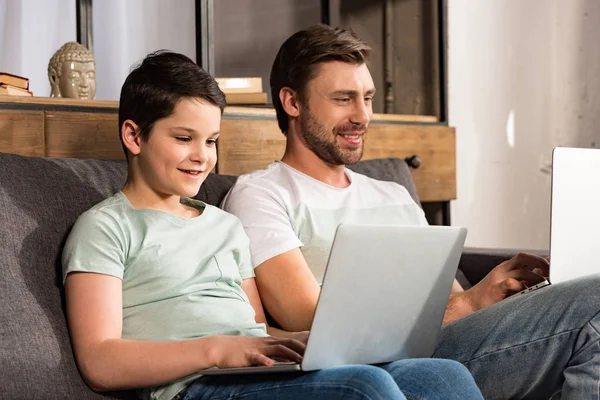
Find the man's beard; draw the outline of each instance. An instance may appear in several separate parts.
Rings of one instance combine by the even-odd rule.
[[[331,133],[326,128],[309,110],[305,108],[306,112],[300,115],[300,126],[302,137],[308,148],[326,163],[334,165],[351,165],[357,163],[362,158],[366,128],[364,124],[349,123],[341,126],[336,126]],[[337,138],[339,134],[346,132],[359,132],[363,134],[359,147],[353,150],[344,150],[338,145]],[[327,140],[333,137],[332,141]]]

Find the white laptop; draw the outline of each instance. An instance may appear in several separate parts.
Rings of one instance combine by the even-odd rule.
[[[556,147],[553,151],[553,159],[551,191],[550,259],[550,271],[549,280],[529,288],[519,293],[527,293],[545,286],[559,283],[600,272],[600,196],[600,149]]]
[[[221,369],[215,368],[198,371],[202,374],[238,374],[317,370],[329,367],[353,364],[377,364],[406,358],[429,357],[433,354],[450,292],[466,236],[466,228],[438,226],[396,226],[343,224],[338,227],[330,253],[315,314],[302,363],[277,363],[273,366],[263,366]]]

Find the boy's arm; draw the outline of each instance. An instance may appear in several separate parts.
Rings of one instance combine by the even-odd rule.
[[[273,358],[281,358],[299,362],[305,346],[297,340],[265,337],[215,336],[191,340],[173,341],[143,341],[122,339],[122,283],[119,278],[108,275],[85,272],[74,272],[67,275],[65,283],[68,324],[77,364],[84,379],[93,390],[104,390],[127,389],[162,385],[213,366],[217,366],[221,368],[254,365],[273,365]]]

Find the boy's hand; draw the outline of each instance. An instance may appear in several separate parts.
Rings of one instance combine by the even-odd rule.
[[[274,364],[275,360],[290,361],[300,363],[305,350],[305,344],[295,339],[290,338],[268,337],[230,336],[213,336],[213,341],[211,359],[214,360],[214,365],[219,368],[229,368],[253,366],[270,366]]]

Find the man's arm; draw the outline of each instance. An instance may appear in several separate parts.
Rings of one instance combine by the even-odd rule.
[[[255,268],[256,282],[262,303],[269,314],[285,331],[306,331],[310,329],[320,291],[320,287],[308,266],[299,248],[291,250],[269,259]]]
[[[269,326],[264,311],[263,306],[256,284],[255,278],[249,278],[243,280],[241,287],[246,294],[251,304],[255,311],[255,319],[257,323],[264,323],[267,327],[267,333],[272,336],[295,339],[305,344],[306,344],[308,337],[308,330],[298,331],[288,331]]]

